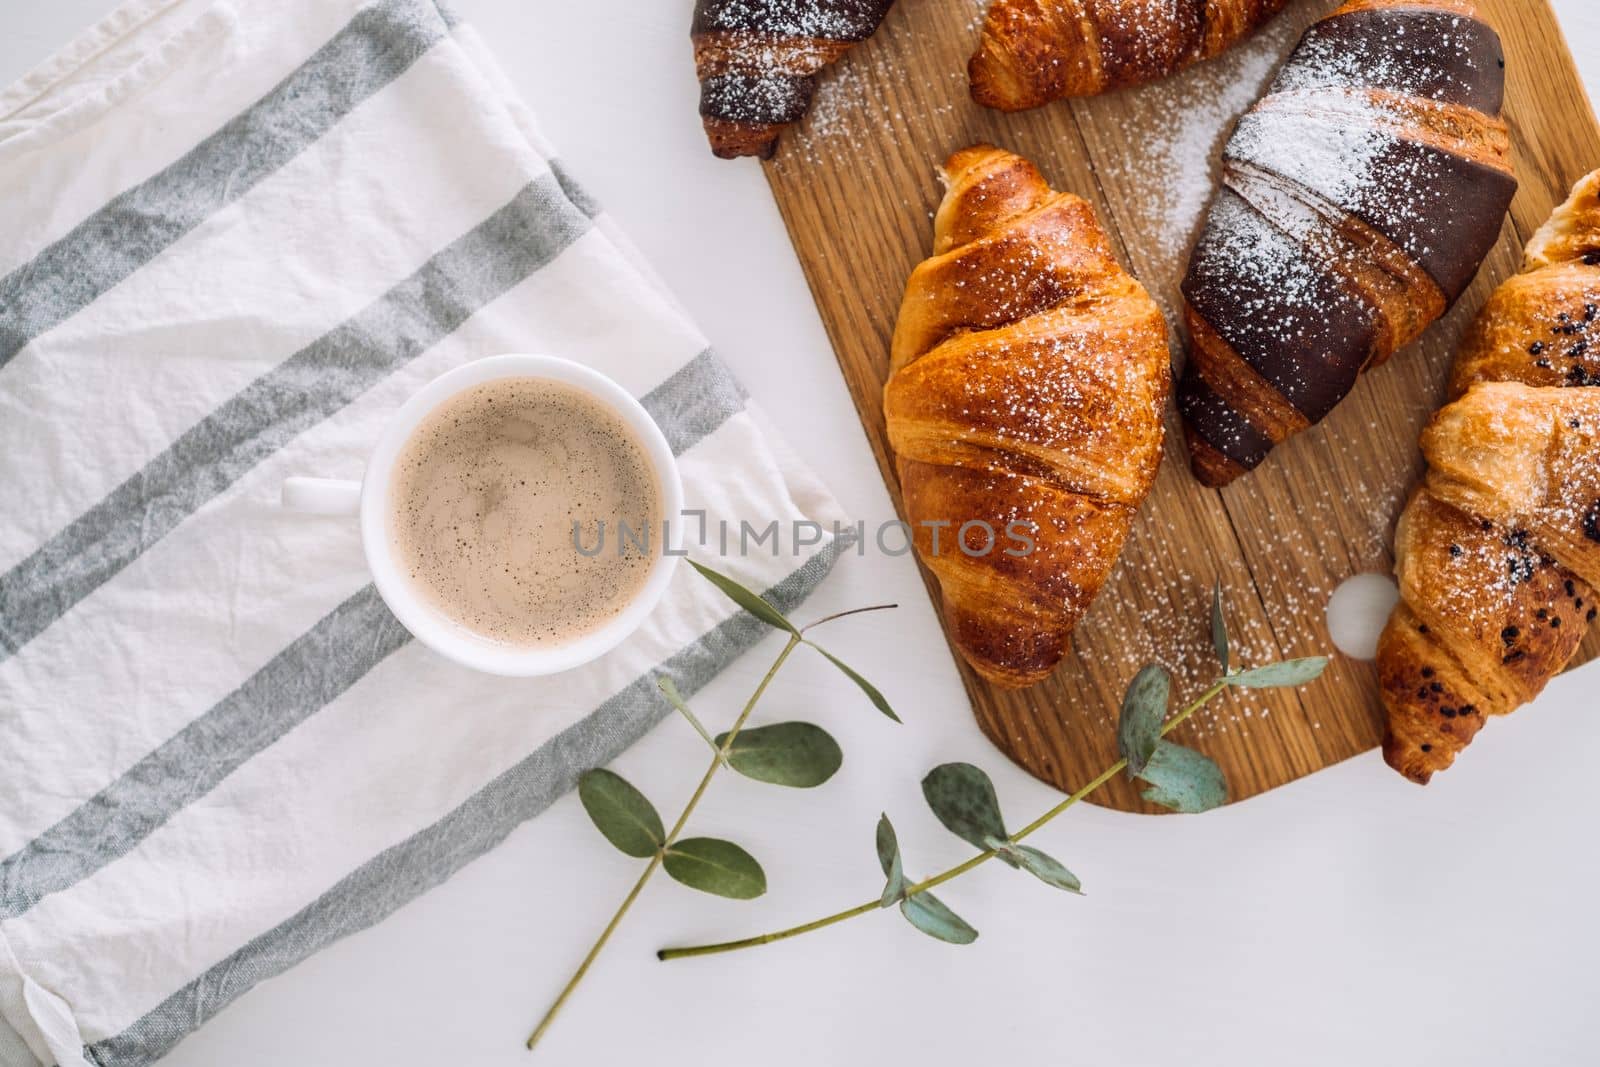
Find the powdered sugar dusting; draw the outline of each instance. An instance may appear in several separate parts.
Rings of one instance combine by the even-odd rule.
[[[815,0],[701,0],[696,13],[695,29],[703,31],[728,30],[746,30],[792,37],[806,37],[837,41],[857,41],[872,33],[888,5],[886,0],[831,0],[823,4]]]
[[[1130,205],[1142,232],[1150,235],[1164,263],[1175,263],[1187,252],[1214,188],[1218,160],[1224,140],[1240,116],[1258,99],[1293,38],[1294,25],[1281,18],[1222,57],[1196,66],[1183,74],[1123,95],[1129,107],[1128,149],[1100,163],[1108,178],[1148,193],[1143,202]]]
[[[1266,173],[1299,190],[1293,195],[1320,210],[1335,209],[1368,222],[1400,246],[1415,263],[1427,263],[1439,250],[1439,243],[1463,240],[1461,233],[1437,232],[1442,219],[1453,219],[1444,201],[1456,189],[1453,152],[1471,157],[1472,146],[1443,135],[1454,126],[1444,111],[1458,102],[1481,96],[1496,77],[1480,69],[1481,23],[1458,17],[1433,26],[1427,42],[1409,43],[1404,19],[1374,26],[1358,48],[1342,33],[1327,31],[1330,21],[1315,26],[1283,69],[1263,106],[1243,116],[1225,154],[1231,180],[1241,188],[1254,182],[1242,167]],[[1419,131],[1428,130],[1445,144],[1425,147]]]
[[[1234,195],[1224,195],[1213,205],[1208,236],[1196,249],[1193,273],[1207,277],[1238,276],[1248,284],[1235,287],[1232,297],[1253,325],[1269,329],[1283,341],[1306,335],[1326,318],[1326,310],[1316,298],[1328,287],[1319,284],[1324,276],[1317,261],[1305,254],[1304,241],[1314,236],[1309,229],[1291,233],[1279,228]]]
[[[1458,16],[1448,19],[1442,31],[1431,25],[1423,40],[1420,33],[1408,33],[1405,21],[1397,19],[1370,29],[1380,47],[1355,49],[1349,40],[1335,35],[1311,35],[1299,50],[1296,64],[1286,67],[1273,88],[1276,93],[1328,89],[1360,90],[1380,86],[1409,95],[1440,101],[1471,96],[1482,71],[1472,31],[1477,22]]]
[[[806,164],[848,161],[854,166],[874,165],[874,154],[857,151],[857,139],[875,131],[888,140],[905,136],[908,120],[943,124],[957,114],[959,108],[974,107],[967,98],[965,70],[956,70],[939,79],[931,76],[923,81],[915,115],[907,116],[894,93],[884,91],[886,86],[904,87],[909,75],[896,52],[881,48],[864,47],[821,74],[814,102],[798,137],[790,137],[787,151],[779,155],[780,166],[793,157]]]

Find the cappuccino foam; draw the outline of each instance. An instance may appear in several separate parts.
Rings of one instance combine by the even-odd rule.
[[[575,639],[604,626],[640,593],[660,548],[663,501],[647,452],[618,414],[580,390],[545,379],[518,377],[485,382],[446,401],[419,425],[402,449],[389,490],[390,537],[397,562],[424,599],[443,614],[483,637],[516,645],[546,646]],[[649,542],[646,552],[614,535],[620,522]],[[591,556],[579,551],[580,542],[592,552],[603,520],[606,532],[603,550]],[[583,534],[575,541],[574,522]]]

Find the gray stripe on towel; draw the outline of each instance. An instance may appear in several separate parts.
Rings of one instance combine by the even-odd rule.
[[[772,631],[742,611],[681,651],[495,779],[443,819],[367,861],[295,915],[257,937],[200,975],[121,1033],[85,1048],[87,1056],[102,1067],[143,1067],[167,1053],[179,1041],[257,983],[281,973],[340,938],[373,925],[409,901],[447,879],[571,789],[582,770],[607,764],[669,712],[655,685],[660,674],[670,674],[686,695],[698,690],[732,660]],[[791,610],[820,583],[850,540],[842,537],[766,593],[782,610]]]
[[[132,850],[173,815],[209,791],[233,770],[348,689],[374,664],[408,642],[410,637],[369,584],[329,613],[224,698],[134,764],[115,781],[0,863],[0,921],[21,916],[47,895],[68,888]]]
[[[454,4],[446,0],[433,0],[440,16],[448,27],[452,30],[463,21],[459,13],[455,11]]]
[[[393,81],[450,31],[434,3],[425,0],[383,0],[359,11],[340,32],[267,94],[162,171],[123,192],[0,282],[0,369],[31,340],[74,315],[226,205],[234,201],[307,148],[360,103]]]
[[[747,396],[742,386],[727,370],[712,350],[707,349],[654,389],[642,401],[662,430],[675,454],[681,454],[717,429],[734,413],[743,409]]]
[[[590,220],[570,203],[552,175],[532,181],[509,202],[367,308],[273,368],[225,402],[103,499],[0,577],[0,662],[21,648],[189,516],[294,437],[334,414],[375,384],[455,331],[476,311],[542,267],[591,228]]]
[[[118,779],[0,863],[0,920],[17,918],[46,896],[72,886],[133,849],[180,810],[207,793],[241,765],[346,691],[410,638],[369,583],[296,639],[240,686],[133,765]],[[676,454],[688,449],[744,408],[744,396],[713,351],[705,350],[641,399],[665,432]]]
[[[579,183],[561,160],[553,158],[547,161],[550,168],[564,192],[572,203],[589,218],[594,219],[602,213],[602,205]]]

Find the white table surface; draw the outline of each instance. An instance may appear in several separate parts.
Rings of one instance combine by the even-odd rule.
[[[840,679],[814,662],[790,670],[773,690],[766,716],[819,715],[845,747],[845,770],[816,793],[776,790],[726,776],[715,785],[694,826],[752,843],[768,870],[772,891],[753,904],[712,900],[658,879],[540,1050],[543,1064],[981,1064],[1006,1062],[1246,1065],[1592,1063],[1600,851],[1594,847],[1591,780],[1600,761],[1594,670],[1560,679],[1537,705],[1488,730],[1463,762],[1424,792],[1400,780],[1373,753],[1238,806],[1195,819],[1144,819],[1083,806],[1045,831],[1040,842],[1084,877],[1088,897],[1069,899],[992,864],[942,892],[983,934],[972,948],[943,947],[883,913],[779,946],[705,960],[658,965],[650,953],[659,945],[752,934],[867,900],[882,885],[870,842],[879,811],[893,815],[915,871],[930,872],[966,854],[924,811],[917,782],[937,762],[970,759],[988,768],[1015,823],[1048,807],[1055,794],[1009,766],[979,735],[912,561],[847,557],[805,613],[899,599],[900,611],[843,623],[831,638],[896,701],[908,725],[888,726]],[[687,31],[692,0],[460,0],[572,166],[624,225],[749,387],[854,515],[877,521],[893,514],[794,255],[756,163],[712,160],[699,129]],[[174,1067],[382,1063],[391,1067],[524,1065],[521,1041],[633,879],[637,867],[602,844],[571,796],[439,889],[245,996],[166,1059]],[[0,83],[19,75],[113,6],[112,0],[0,0]],[[673,811],[701,772],[702,741],[670,721],[619,760],[619,769]],[[1600,87],[1600,8],[1591,0],[1554,0],[1592,92]],[[706,717],[726,717],[762,674],[772,646],[748,655],[695,702]]]

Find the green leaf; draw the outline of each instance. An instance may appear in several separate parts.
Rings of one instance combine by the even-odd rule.
[[[1017,851],[1018,846],[1007,838],[1000,838],[992,836],[985,836],[983,846],[986,850],[993,851],[998,859],[1013,869],[1019,869],[1022,865]]]
[[[895,832],[885,813],[880,818],[876,831],[876,848],[879,861],[887,880],[881,899],[881,906],[887,908],[904,898],[907,882],[904,874],[903,863]]]
[[[1328,657],[1312,657],[1281,662],[1238,673],[1229,677],[1227,681],[1230,686],[1254,689],[1291,688],[1302,686],[1314,681],[1322,675],[1329,662]]]
[[[1074,874],[1058,861],[1039,850],[1025,845],[1013,844],[1012,847],[1021,867],[1048,885],[1073,893],[1081,893],[1081,882]]]
[[[916,928],[937,939],[954,944],[968,944],[977,939],[977,932],[928,891],[906,896],[908,885],[895,832],[886,814],[880,816],[876,832],[876,852],[887,881],[879,906],[886,908],[898,902],[903,916]]]
[[[900,904],[901,913],[912,925],[926,934],[944,942],[960,945],[970,944],[977,939],[979,933],[930,893],[922,892],[906,898]]]
[[[1159,743],[1170,700],[1171,676],[1163,666],[1151,665],[1142,669],[1130,685],[1125,695],[1118,724],[1118,745],[1120,753],[1128,762],[1129,773],[1134,776],[1140,775]]]
[[[1177,812],[1193,814],[1211,810],[1227,803],[1227,788],[1224,776],[1217,764],[1206,756],[1163,739],[1140,777],[1154,788],[1142,792],[1146,800]]]
[[[671,705],[688,721],[695,730],[719,756],[719,760],[726,764],[726,759],[722,758],[719,743],[713,739],[707,730],[694,714],[678,690],[672,678],[667,675],[661,675],[657,682],[658,688]]]
[[[811,642],[805,642],[820,653],[860,688],[876,709],[897,723],[902,722],[880,691],[862,676],[835,656]]]
[[[1014,869],[1022,869],[1057,887],[1077,892],[1082,888],[1076,877],[1061,864],[1041,851],[1006,839],[988,838],[985,846],[995,852],[997,857]]]
[[[732,579],[689,559],[691,566],[739,606],[762,622],[773,628],[787,632],[798,637],[800,632],[787,618],[763,598]]]
[[[579,799],[592,821],[609,842],[625,854],[637,858],[647,858],[654,855],[665,840],[665,832],[659,815],[646,797],[618,774],[604,769],[593,769],[580,776],[579,783]]]
[[[663,674],[657,678],[657,687],[673,707],[688,713],[687,703],[677,688],[674,679],[669,675]]]
[[[767,886],[765,874],[757,861],[741,847],[728,841],[710,838],[691,838],[675,842],[665,853],[663,864],[668,874],[682,884],[701,891],[732,899],[753,899],[765,893]]]
[[[922,791],[932,811],[947,830],[979,849],[989,849],[988,840],[1008,838],[992,782],[981,769],[966,763],[950,763],[933,768],[922,781]]]
[[[1231,664],[1229,638],[1223,608],[1221,582],[1215,583],[1211,615],[1211,625],[1213,645],[1224,675],[1228,674],[1231,669]]]
[[[834,775],[842,765],[842,752],[835,739],[819,726],[804,722],[788,722],[744,730],[737,735],[728,753],[728,763],[738,772],[759,781],[797,788],[810,788],[821,785]],[[726,743],[726,733],[716,736],[715,743],[719,749]]]

